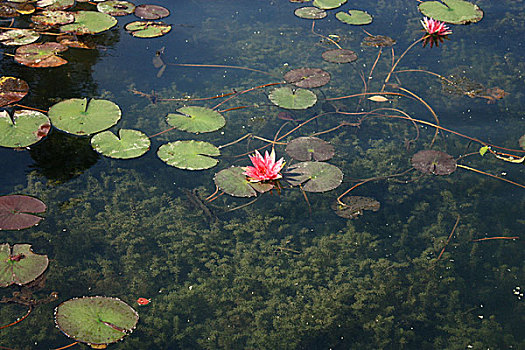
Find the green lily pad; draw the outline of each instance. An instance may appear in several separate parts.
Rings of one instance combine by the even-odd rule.
[[[127,1],[113,0],[107,0],[109,1],[104,1],[97,4],[97,11],[108,14],[114,16],[122,16],[134,13],[135,5],[132,3]]]
[[[13,284],[24,285],[33,281],[41,275],[47,269],[49,261],[47,255],[41,255],[33,253],[30,244],[16,244],[11,248],[8,243],[0,244],[0,287],[7,287]]]
[[[433,150],[423,150],[416,153],[412,158],[412,166],[418,170],[426,174],[439,175],[448,175],[452,173],[456,170],[457,166],[456,160],[451,156],[441,151]]]
[[[99,132],[107,129],[116,124],[121,116],[121,111],[117,104],[110,101],[93,99],[89,100],[86,98],[81,99],[73,98],[58,103],[50,107],[48,114],[54,126],[61,130],[72,134],[81,135],[87,135]]]
[[[209,108],[197,106],[185,106],[176,110],[181,114],[173,114],[171,113],[167,115],[167,122],[169,125],[181,130],[194,133],[200,133],[216,131],[225,125],[225,118],[218,112]]]
[[[31,17],[32,22],[42,25],[47,26],[63,25],[66,24],[73,23],[75,18],[73,14],[69,12],[58,10],[52,10],[54,11],[46,10],[48,11],[43,11]]]
[[[292,186],[297,186],[302,185],[303,190],[310,192],[325,192],[336,188],[341,184],[343,177],[342,171],[337,167],[331,164],[322,162],[301,162],[288,167],[286,171],[285,178]]]
[[[288,72],[283,76],[286,82],[302,88],[314,88],[323,86],[327,84],[330,80],[330,74],[322,69],[316,68],[298,68],[300,69],[295,69]]]
[[[326,17],[327,15],[326,11],[322,9],[315,7],[300,7],[302,8],[297,8],[294,12],[295,15],[300,18],[307,19],[321,19]]]
[[[354,51],[346,49],[332,49],[330,50],[324,51],[322,54],[322,58],[327,61],[329,62],[336,63],[348,63],[356,61],[358,57],[356,53]]]
[[[157,152],[159,158],[169,165],[182,169],[191,170],[201,170],[214,167],[219,161],[210,156],[220,156],[220,150],[215,146],[207,142],[191,140],[189,141],[177,141],[162,145]]]
[[[45,10],[50,11],[54,11],[65,10],[70,8],[75,4],[75,0],[40,0],[36,3],[38,7],[45,8]]]
[[[289,87],[279,87],[281,88],[276,88],[270,92],[269,99],[276,105],[283,108],[290,109],[306,109],[314,105],[317,101],[317,97],[314,92],[306,89],[293,89]]]
[[[150,20],[154,20],[164,18],[170,15],[170,11],[166,8],[158,5],[144,4],[136,7],[134,13],[138,17],[142,19]]]
[[[312,159],[318,161],[324,161],[328,160],[332,158],[335,152],[334,147],[329,143],[323,140],[316,137],[299,137],[289,142],[286,148],[286,153],[296,160],[303,161],[311,161]]]
[[[77,11],[73,13],[75,17],[75,21],[73,23],[64,25],[60,27],[60,31],[66,33],[71,33],[79,35],[88,34],[94,34],[102,32],[107,30],[111,28],[117,24],[117,20],[112,16],[101,12],[91,11]]]
[[[125,30],[129,32],[132,36],[142,38],[148,38],[159,37],[164,35],[171,31],[171,25],[166,24],[162,22],[146,21],[137,21],[129,23],[125,26]]]
[[[138,313],[126,303],[117,298],[95,296],[70,299],[60,304],[55,310],[55,322],[58,328],[67,336],[77,341],[95,346],[105,345],[119,341],[136,327],[139,317]]]
[[[429,1],[421,2],[418,6],[419,11],[426,16],[444,22],[455,24],[460,24],[475,23],[479,21],[483,18],[483,12],[476,4],[461,0],[443,0],[441,1]]]
[[[0,79],[0,108],[17,102],[27,95],[29,88],[28,84],[24,80],[14,77],[2,76]]]
[[[40,112],[31,110],[18,110],[14,112],[12,119],[7,111],[0,111],[0,146],[14,148],[30,146],[46,136],[51,127],[49,118],[44,114]]]
[[[218,188],[229,195],[237,197],[251,197],[256,196],[258,192],[263,193],[270,190],[275,186],[271,183],[255,182],[248,181],[246,175],[243,174],[244,170],[243,167],[231,167],[222,170],[215,174],[214,181]]]
[[[345,196],[341,201],[345,204],[342,206],[336,201],[332,204],[331,208],[335,211],[338,216],[348,219],[354,219],[363,214],[364,210],[370,210],[375,212],[379,210],[381,204],[376,200],[370,197],[354,196]]]
[[[46,209],[46,205],[38,199],[30,196],[22,195],[8,195],[4,196],[0,196],[0,230],[18,230],[28,228],[37,224],[43,219],[43,218],[32,214],[37,213],[43,213]]]
[[[363,25],[370,24],[373,19],[371,15],[364,11],[358,10],[349,10],[348,13],[342,11],[337,13],[336,16],[337,19],[344,23],[354,25]]]
[[[332,9],[337,8],[346,3],[348,1],[346,0],[314,0],[313,5],[321,9]]]
[[[36,41],[40,38],[40,34],[35,31],[31,29],[14,29],[8,30],[0,33],[0,42],[5,45],[25,45],[30,44]]]
[[[150,147],[150,140],[147,135],[140,131],[128,129],[120,129],[118,137],[110,131],[105,131],[97,134],[92,137],[91,142],[93,149],[107,157],[121,159],[127,159],[139,157],[148,151]]]
[[[19,63],[31,67],[43,68],[52,67],[57,67],[66,64],[68,61],[56,55],[67,50],[67,46],[62,45],[54,42],[47,42],[45,43],[35,43],[21,46],[16,49],[14,59]]]

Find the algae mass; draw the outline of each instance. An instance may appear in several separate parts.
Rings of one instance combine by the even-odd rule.
[[[96,37],[99,52],[67,50],[68,63],[51,72],[21,66],[4,56],[2,74],[27,80],[31,93],[19,103],[46,109],[67,98],[114,101],[122,111],[122,118],[110,132],[132,128],[149,136],[152,148],[140,158],[125,160],[103,157],[91,149],[90,140],[53,129],[45,139],[23,152],[0,148],[0,159],[12,172],[0,175],[2,194],[23,194],[39,198],[47,208],[39,225],[19,231],[0,231],[0,243],[30,243],[34,252],[50,258],[44,281],[35,286],[0,288],[0,327],[22,317],[30,306],[33,312],[16,325],[0,330],[0,346],[19,349],[56,349],[71,342],[54,326],[53,309],[71,298],[102,296],[117,298],[133,307],[141,317],[133,333],[107,348],[130,349],[496,349],[525,347],[523,289],[525,279],[523,237],[525,202],[524,190],[507,182],[462,169],[440,176],[410,170],[413,155],[431,149],[448,154],[455,162],[523,184],[523,164],[502,160],[509,151],[493,148],[481,157],[478,142],[441,130],[435,139],[435,128],[412,120],[436,123],[427,107],[413,99],[383,92],[408,94],[398,86],[425,100],[439,118],[441,127],[512,150],[518,148],[524,124],[520,52],[512,43],[523,32],[516,13],[524,9],[519,3],[480,4],[486,16],[480,23],[452,27],[453,34],[437,48],[414,46],[398,65],[385,90],[380,90],[392,66],[391,47],[378,48],[360,44],[365,38],[382,34],[395,39],[395,59],[422,34],[417,7],[397,0],[387,2],[350,4],[326,12],[328,19],[313,22],[293,15],[299,3],[238,1],[227,6],[221,2],[195,1],[173,9],[164,22],[172,25],[171,33],[157,41],[133,38],[122,30],[131,17],[119,17],[119,26]],[[215,194],[214,176],[224,170],[249,165],[248,154],[272,141],[278,158],[283,156],[290,167],[300,164],[285,152],[301,136],[330,148],[328,163],[345,174],[339,187],[319,194],[285,186],[249,199]],[[313,90],[318,100],[309,108],[284,110],[267,99],[287,72],[304,67],[322,69],[330,74],[330,84]],[[209,143],[220,149],[215,169],[191,171],[168,166],[156,156],[158,149],[169,143]],[[218,110],[227,122],[219,131],[190,133],[182,129],[167,131],[166,117],[187,105]],[[348,219],[337,216],[337,197],[360,182],[348,195],[373,198],[382,204]],[[355,7],[373,14],[374,22],[362,29],[335,21],[335,14]],[[337,45],[357,52],[358,61],[338,64],[324,61],[321,54]],[[213,64],[248,68],[177,66],[173,63]],[[510,44],[498,46],[493,34],[506,32]],[[485,94],[496,86],[509,94],[500,98]],[[317,145],[306,144],[304,153],[315,158]],[[345,99],[335,98],[364,92],[363,75],[368,95]],[[413,120],[390,117],[402,109]],[[41,304],[51,292],[58,292],[58,300]],[[476,92],[460,84],[448,84],[469,79]],[[385,96],[389,102],[376,102],[365,97]],[[354,118],[351,114],[364,111],[378,113]],[[146,306],[137,304],[139,297],[151,300]],[[162,66],[149,64],[155,58],[162,59]],[[60,90],[50,82],[62,78]],[[518,237],[513,239],[482,240],[493,237]],[[41,84],[50,86],[47,93],[40,91]]]

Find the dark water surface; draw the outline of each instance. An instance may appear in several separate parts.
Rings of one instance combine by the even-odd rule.
[[[285,111],[288,118],[304,121],[318,114],[331,112],[296,130],[281,141],[314,134],[335,146],[335,157],[328,161],[344,172],[343,184],[331,191],[304,194],[296,187],[259,195],[257,202],[224,194],[211,202],[204,200],[215,191],[214,175],[225,167],[249,165],[247,154],[268,143],[254,137],[221,149],[218,166],[204,171],[187,171],[168,166],[155,155],[160,145],[177,140],[199,140],[222,146],[249,133],[270,140],[291,130],[299,122],[281,120],[283,110],[267,99],[273,85],[242,94],[220,106],[220,110],[243,106],[249,107],[223,112],[227,125],[219,131],[197,135],[174,130],[153,138],[150,151],[140,158],[128,160],[109,159],[92,151],[88,138],[74,137],[54,129],[46,139],[24,151],[0,148],[0,194],[28,194],[42,199],[48,208],[40,225],[20,231],[0,231],[0,243],[31,243],[34,252],[51,258],[44,288],[30,291],[37,300],[57,291],[59,300],[36,306],[29,317],[15,326],[0,330],[0,346],[19,349],[59,348],[73,342],[54,327],[53,310],[59,303],[74,297],[100,295],[118,297],[135,308],[141,317],[135,331],[110,348],[131,349],[525,349],[523,295],[525,276],[524,232],[525,190],[520,186],[462,168],[446,176],[424,175],[414,169],[401,177],[386,177],[411,169],[411,156],[423,149],[441,150],[459,159],[457,163],[524,185],[524,165],[477,154],[482,145],[472,139],[514,150],[502,152],[523,156],[518,141],[525,132],[523,39],[525,6],[521,1],[475,1],[485,12],[481,23],[450,26],[453,33],[436,49],[416,44],[397,65],[397,70],[421,70],[393,75],[386,91],[410,93],[417,98],[387,96],[390,101],[381,103],[357,97],[334,100],[329,99],[363,92],[365,80],[369,91],[379,93],[392,64],[392,48],[365,47],[361,43],[368,34],[390,36],[398,42],[392,47],[396,60],[408,46],[423,35],[416,1],[351,1],[315,23],[313,34],[311,21],[296,17],[293,10],[312,3],[296,4],[283,0],[190,1],[164,1],[172,14],[163,21],[174,26],[170,34],[154,39],[134,39],[122,28],[136,17],[119,17],[119,26],[96,36],[97,50],[68,50],[68,65],[50,69],[33,69],[16,64],[10,56],[2,55],[0,74],[25,79],[32,90],[21,104],[45,109],[66,98],[100,98],[114,101],[122,110],[122,118],[111,131],[129,127],[153,135],[169,128],[164,118],[183,105],[214,107],[225,98],[180,102],[183,97],[204,98],[282,81],[282,75],[293,68],[312,67],[328,70],[332,79],[327,86],[312,89],[319,99],[310,109]],[[366,210],[354,220],[338,217],[332,208],[336,198],[357,183],[369,179],[350,194],[370,197],[382,203],[378,212]],[[322,60],[322,51],[337,48],[327,37],[358,54],[357,62],[336,65]],[[350,26],[335,19],[335,12],[364,9],[375,17],[369,26]],[[420,121],[435,123],[431,108],[442,126],[466,137],[442,131],[432,145],[435,128],[387,116],[403,112]],[[27,312],[27,307],[6,302],[0,306],[0,326],[12,322]],[[368,111],[391,107],[363,120],[360,127],[346,126],[324,133],[343,122],[356,123],[362,115],[337,114]],[[175,63],[245,67],[267,73],[224,67],[181,67]],[[508,93],[501,99],[481,97],[496,87]],[[157,56],[167,65],[161,76],[151,61]],[[282,143],[277,145],[276,154],[293,164]],[[9,297],[21,287],[0,289],[0,297]],[[458,83],[455,89],[429,71]],[[135,303],[139,297],[152,299],[146,307]],[[474,240],[490,237],[519,237],[515,239]]]

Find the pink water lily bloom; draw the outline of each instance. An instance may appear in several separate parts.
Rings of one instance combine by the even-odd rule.
[[[434,44],[437,46],[441,43],[443,43],[443,39],[448,39],[448,35],[452,33],[448,26],[445,25],[445,23],[431,18],[424,17],[424,19],[420,21],[426,33],[423,39],[423,45],[426,46],[429,42],[431,48]]]
[[[244,172],[243,174],[247,176],[250,182],[258,182],[265,181],[276,180],[282,177],[280,172],[284,166],[284,159],[282,158],[275,162],[275,152],[272,148],[272,152],[269,154],[267,150],[264,157],[256,150],[254,155],[249,156],[253,166],[244,167]]]

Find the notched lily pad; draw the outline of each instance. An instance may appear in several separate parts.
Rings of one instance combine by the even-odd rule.
[[[127,15],[133,13],[135,9],[135,5],[130,2],[126,1],[114,0],[107,0],[109,1],[104,1],[97,4],[97,11],[108,14],[114,16],[122,16]]]
[[[350,10],[347,12],[342,11],[337,13],[336,16],[337,19],[344,23],[352,25],[364,25],[372,23],[373,17],[365,11],[359,10]]]
[[[421,2],[418,6],[419,11],[428,17],[444,22],[455,24],[465,24],[479,22],[483,17],[483,12],[476,4],[461,0],[444,0],[440,1],[427,1]]]
[[[0,146],[13,148],[26,147],[31,145],[37,142],[47,135],[51,127],[49,118],[44,114],[40,112],[31,110],[16,110],[12,117],[5,111],[0,111]]]
[[[306,109],[314,105],[317,101],[317,97],[314,92],[306,89],[293,89],[289,87],[279,87],[281,88],[276,88],[270,92],[269,99],[276,105],[282,108],[291,109]]]
[[[322,9],[315,7],[302,7],[295,10],[294,13],[297,17],[305,19],[321,19],[326,17],[327,15],[326,11]]]
[[[218,163],[217,159],[212,158],[212,156],[220,156],[220,150],[215,146],[207,142],[191,140],[189,141],[177,141],[162,145],[157,152],[159,158],[169,165],[182,169],[191,170],[202,170],[214,167]]]
[[[139,319],[139,315],[134,309],[124,302],[117,298],[95,296],[70,299],[60,304],[55,310],[55,322],[58,328],[67,336],[79,342],[86,343],[94,348],[103,348],[101,346],[116,342],[120,340],[125,336],[133,331]]]
[[[60,27],[60,31],[64,33],[71,33],[79,35],[90,34],[96,34],[107,30],[113,27],[117,24],[117,20],[112,16],[101,12],[91,11],[77,11],[73,12],[75,19],[73,23],[64,25]]]
[[[8,243],[0,244],[0,287],[7,287],[13,284],[24,285],[33,281],[41,275],[47,269],[49,261],[47,255],[41,255],[33,253],[30,244],[16,244],[11,248]]]
[[[24,80],[14,77],[2,76],[0,79],[0,108],[17,102],[27,95],[29,88],[28,84]]]
[[[356,53],[354,51],[345,49],[332,49],[330,50],[324,51],[322,54],[322,58],[325,60],[329,62],[336,63],[348,63],[356,61],[358,57]]]
[[[284,177],[292,186],[297,186],[302,185],[303,190],[310,192],[325,192],[336,188],[341,184],[343,177],[342,171],[337,167],[331,164],[322,162],[302,162],[293,165],[287,168]]]
[[[412,166],[418,170],[426,174],[439,175],[448,175],[452,173],[456,170],[457,166],[456,160],[451,156],[441,151],[433,150],[423,150],[416,153],[412,158]]]
[[[338,216],[349,219],[353,219],[358,217],[359,215],[363,215],[364,210],[370,210],[375,212],[379,210],[381,204],[376,200],[370,197],[356,196],[346,196],[340,201],[344,203],[344,206],[340,205],[336,200],[332,205],[332,208]]]
[[[25,45],[30,44],[36,41],[40,38],[40,34],[35,31],[31,29],[14,29],[8,30],[0,33],[0,42],[5,45]]]
[[[316,68],[298,68],[300,69],[295,69],[288,72],[283,76],[286,82],[302,88],[314,88],[323,86],[327,84],[330,80],[330,74],[322,69]]]
[[[164,18],[169,16],[170,12],[167,8],[156,5],[144,4],[136,7],[134,13],[138,17],[142,19],[150,20],[154,20]]]
[[[194,133],[202,133],[215,131],[221,128],[225,125],[225,118],[218,112],[209,108],[197,106],[185,106],[176,110],[181,114],[173,114],[171,113],[167,115],[167,122],[169,125],[181,130]]]
[[[324,161],[328,160],[332,158],[335,152],[334,147],[329,143],[323,140],[316,137],[299,137],[289,142],[286,148],[286,153],[296,160],[303,161],[309,161],[313,160],[318,161]]]
[[[243,167],[229,167],[231,168],[224,169],[215,174],[214,181],[218,188],[229,195],[237,197],[251,197],[256,196],[258,192],[263,193],[272,189],[274,185],[270,183],[256,182],[252,182],[248,181],[246,175],[243,174],[244,170]]]
[[[35,43],[18,47],[15,53],[15,61],[21,64],[31,67],[43,68],[52,67],[57,67],[66,64],[68,61],[60,57],[56,54],[68,50],[67,46],[62,45],[54,42],[48,42],[44,43]]]
[[[137,21],[129,23],[125,26],[125,30],[129,32],[132,36],[142,38],[148,38],[159,37],[164,35],[168,33],[171,29],[171,25],[166,24],[162,22],[146,21]]]
[[[22,195],[8,195],[4,196],[0,196],[0,230],[18,230],[27,228],[38,224],[43,218],[32,214],[37,213],[43,213],[46,209],[46,205],[38,199],[30,196]]]
[[[139,157],[144,154],[149,150],[151,142],[147,135],[140,131],[128,129],[120,129],[118,137],[110,131],[105,131],[97,134],[92,137],[91,142],[93,149],[105,156],[112,158],[123,159],[129,159]]]

